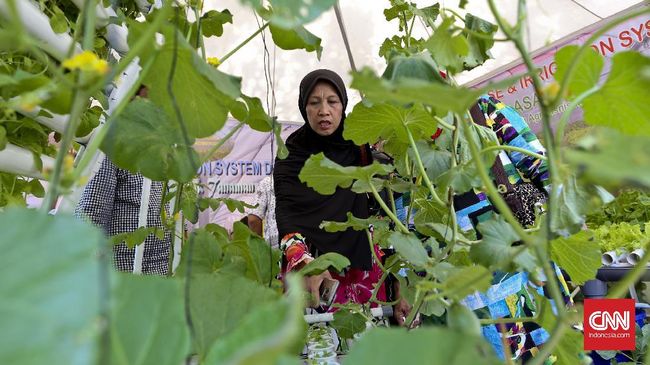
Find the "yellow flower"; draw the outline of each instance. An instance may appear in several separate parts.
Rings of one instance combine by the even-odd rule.
[[[214,57],[208,57],[207,59],[207,63],[215,67],[219,66],[221,63],[219,59],[220,58]]]
[[[86,50],[76,55],[71,58],[65,60],[62,64],[63,67],[72,70],[79,70],[93,72],[99,74],[106,74],[109,69],[108,63],[104,60],[99,58],[95,53]]]
[[[557,97],[560,90],[560,85],[555,81],[553,81],[553,82],[544,87],[542,91],[543,93],[544,99],[549,102],[555,100],[556,96]]]

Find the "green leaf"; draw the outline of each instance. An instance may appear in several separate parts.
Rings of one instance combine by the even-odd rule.
[[[303,346],[307,327],[303,318],[304,304],[300,282],[300,277],[291,275],[288,279],[288,295],[281,299],[256,308],[242,320],[239,326],[221,339],[211,348],[204,364],[273,365],[277,365],[282,358],[299,352]]]
[[[575,176],[569,176],[562,184],[559,190],[559,195],[557,201],[558,209],[552,211],[553,217],[551,224],[551,229],[555,232],[563,233],[567,232],[571,234],[579,232],[583,227],[585,220],[585,215],[592,209],[594,205],[602,203],[596,191],[596,188],[592,186],[585,186],[579,185]]]
[[[421,140],[416,141],[416,146],[426,172],[431,181],[434,181],[451,168],[451,163],[452,155],[449,151],[437,148],[435,144]],[[408,153],[412,161],[415,161],[415,154],[413,150],[409,148]]]
[[[173,83],[174,97],[190,136],[194,138],[207,137],[223,127],[228,115],[228,107],[240,94],[240,87],[241,79],[225,74],[207,64],[185,40],[183,36],[177,34],[177,51]],[[157,55],[149,72],[143,82],[149,89],[149,98],[156,104],[162,106],[170,120],[179,125],[174,107],[174,101],[169,94],[167,86],[174,54],[174,30],[164,32],[167,40]],[[154,54],[144,54],[141,62],[147,63]]]
[[[401,104],[421,103],[435,107],[438,115],[446,115],[448,111],[464,113],[475,103],[479,96],[492,89],[512,84],[516,78],[509,78],[486,86],[482,88],[473,89],[411,79],[401,79],[393,82],[379,78],[370,68],[364,67],[361,71],[353,74],[352,88],[360,90],[368,100],[375,103],[386,102],[393,102]]]
[[[603,57],[596,51],[590,48],[582,57],[580,61],[576,63],[572,79],[568,85],[568,94],[571,98],[575,98],[584,92],[593,87],[598,83],[604,63]],[[575,56],[579,48],[577,45],[571,45],[561,48],[555,55],[555,61],[557,65],[557,70],[554,76],[558,83],[563,83],[565,78],[565,74],[568,68]]]
[[[103,277],[110,268],[108,262],[100,263],[98,251],[107,256],[110,249],[99,230],[73,217],[61,214],[51,216],[38,211],[13,208],[0,213],[0,251],[0,266],[4,274],[0,284],[0,328],[11,336],[4,336],[0,344],[0,363],[32,365],[56,362],[75,365],[90,364],[95,361],[96,341],[99,337],[98,316],[102,290],[108,290],[108,283]]]
[[[596,272],[601,265],[601,251],[598,243],[593,239],[593,235],[590,232],[582,231],[566,238],[560,237],[551,241],[550,248],[551,259],[555,262],[567,272],[574,283],[580,285],[587,281],[595,278]]]
[[[463,35],[454,31],[454,18],[450,17],[444,19],[435,31],[433,35],[425,42],[425,46],[429,51],[438,65],[452,73],[456,73],[463,70],[463,58],[468,55],[470,49],[468,41]]]
[[[208,37],[215,36],[220,37],[223,33],[223,25],[227,23],[232,23],[232,15],[227,8],[222,11],[212,10],[205,13],[201,16],[201,28],[203,36]]]
[[[183,214],[183,218],[194,224],[198,222],[199,209],[198,204],[198,194],[195,187],[193,183],[188,183],[183,186],[182,194],[180,202],[180,208]]]
[[[437,124],[430,114],[420,107],[403,108],[388,104],[376,104],[370,107],[363,105],[363,103],[358,103],[354,108],[352,112],[346,119],[344,134],[344,138],[351,140],[360,145],[367,143],[374,143],[378,140],[382,139],[387,140],[395,137],[399,142],[405,143],[409,142],[408,135],[406,129],[410,130],[416,140],[423,136],[429,136],[435,132],[437,128]]]
[[[222,227],[222,232],[215,234],[210,233],[204,229],[198,229],[192,232],[188,242],[183,248],[181,252],[181,261],[174,275],[182,277],[186,276],[188,268],[191,262],[191,272],[192,276],[203,274],[209,274],[218,271],[224,264],[223,251],[223,247],[228,241],[228,236],[226,231]],[[192,251],[191,260],[189,256],[190,246]]]
[[[112,297],[110,317],[111,323],[110,335],[111,353],[111,363],[116,365],[145,364],[177,365],[183,362],[190,350],[190,333],[185,321],[183,292],[181,282],[173,279],[151,276],[136,276],[120,273],[117,286]]]
[[[440,12],[440,3],[436,3],[433,5],[422,8],[418,8],[412,9],[413,13],[421,17],[425,22],[429,26],[434,23]]]
[[[476,291],[485,291],[491,286],[492,276],[491,272],[484,267],[480,266],[471,266],[469,267],[464,267],[451,272],[444,282],[444,286],[446,295],[461,300]]]
[[[650,92],[650,79],[642,77],[642,70],[650,66],[650,58],[635,51],[617,52],[612,59],[612,69],[605,83],[599,91],[585,99],[583,105],[585,113],[584,117],[586,122],[591,125],[599,125],[614,128],[628,135],[637,135],[650,136]]]
[[[316,52],[317,59],[320,60],[323,48],[321,45],[321,39],[301,26],[291,29],[287,29],[272,25],[269,27],[272,38],[275,44],[282,49],[287,50],[303,49],[307,52]]]
[[[123,242],[130,248],[134,248],[134,247],[143,243],[148,235],[153,233],[158,228],[154,227],[139,227],[134,231],[121,233],[111,237],[111,241],[114,245]]]
[[[494,214],[489,220],[479,223],[477,229],[483,236],[481,242],[471,247],[470,252],[470,258],[475,262],[488,268],[497,268],[510,271],[520,267],[530,272],[534,272],[536,267],[536,261],[528,248],[514,258],[514,254],[520,250],[520,246],[513,246],[514,243],[519,241],[520,239],[510,224],[507,223],[502,216]]]
[[[7,136],[7,132],[5,128],[4,127],[0,125],[0,151],[5,149],[8,142]]]
[[[54,5],[51,9],[53,13],[49,21],[53,31],[58,34],[64,33],[68,33],[68,20],[63,12],[58,6]]]
[[[447,309],[447,324],[449,329],[462,333],[477,337],[482,335],[480,323],[475,313],[467,307],[458,303],[454,303],[451,307]]]
[[[376,217],[372,217],[365,219],[354,217],[351,212],[347,212],[347,219],[345,222],[341,222],[325,221],[320,224],[319,228],[323,229],[328,232],[341,232],[346,230],[351,227],[353,230],[360,231],[367,229],[373,224],[375,230],[380,229],[387,228],[389,223],[384,219],[380,219]]]
[[[650,145],[650,138],[643,136],[634,136],[624,135],[614,130],[606,129],[597,129],[594,134],[586,137],[580,141],[577,148],[565,152],[566,160],[569,161],[574,171],[578,171],[582,177],[595,184],[602,185],[606,187],[619,188],[626,185],[630,185],[638,187],[650,188]]]
[[[170,120],[166,115],[157,105],[146,99],[137,98],[126,107],[110,126],[107,135],[102,144],[102,149],[117,166],[135,173],[139,172],[150,179],[158,181],[173,180],[184,182],[191,180],[195,175],[199,165],[198,155],[192,147],[193,138],[185,145],[182,132],[177,123]]]
[[[238,106],[246,113],[236,113],[231,108],[231,112],[236,119],[247,124],[254,130],[262,132],[268,132],[272,130],[272,119],[265,111],[260,99],[256,97],[250,97],[242,94],[241,97],[245,102],[246,107]],[[236,101],[236,103],[244,104],[242,102]]]
[[[40,180],[36,179],[32,179],[27,183],[27,187],[26,191],[38,198],[43,198],[45,194],[45,192]]]
[[[435,226],[430,226],[431,224],[440,223],[444,225],[445,227],[449,225],[451,221],[449,215],[449,209],[446,207],[438,204],[432,200],[426,199],[413,199],[413,206],[415,210],[414,222],[418,231],[426,235],[431,236],[435,234],[434,230],[431,229]]]
[[[306,276],[317,275],[331,268],[338,272],[340,272],[351,264],[348,258],[338,253],[330,252],[331,253],[326,253],[319,256],[317,258],[306,265],[300,270],[300,275]]]
[[[240,213],[244,213],[247,208],[254,208],[255,206],[242,201],[236,199],[226,198],[208,198],[198,197],[198,203],[199,209],[202,211],[209,207],[213,210],[217,210],[221,204],[226,204],[227,209],[232,213],[236,211]]]
[[[223,274],[213,274],[211,275],[198,275],[191,279],[190,288],[189,306],[195,333],[195,340],[194,347],[201,358],[205,358],[208,352],[217,339],[227,335],[236,329],[247,315],[266,303],[276,301],[280,295],[267,287],[239,275]]]
[[[270,0],[270,4],[272,9],[271,22],[275,25],[287,29],[291,29],[309,23],[317,18],[323,13],[331,8],[335,4],[336,0]]]
[[[463,65],[465,70],[470,70],[481,65],[487,60],[492,58],[489,51],[494,44],[493,38],[498,28],[498,26],[471,14],[467,13],[465,16],[465,28],[463,32],[465,35],[468,43],[469,49],[467,56],[463,60]],[[466,31],[469,30],[482,35],[484,37],[480,37]]]
[[[449,169],[444,173],[440,175],[436,181],[436,184],[442,188],[440,189],[446,190],[446,187],[450,186],[458,193],[464,193],[469,191],[475,187],[479,188],[482,186],[482,182],[476,172],[476,168],[474,164],[463,164]]]
[[[240,222],[236,222],[233,226],[233,238],[231,244],[225,246],[224,251],[229,255],[242,256],[246,261],[247,267],[246,276],[251,279],[263,284],[269,285],[279,273],[279,262],[281,255],[279,250],[271,247],[265,240],[252,233],[249,228]]]
[[[346,188],[351,187],[353,180],[362,180],[369,183],[374,175],[384,175],[392,171],[392,166],[381,164],[374,162],[370,165],[361,167],[351,166],[344,167],[339,165],[325,157],[324,153],[319,153],[310,157],[306,162],[299,175],[300,180],[319,193],[325,195],[330,195],[334,193],[337,187]]]
[[[412,233],[407,234],[399,232],[391,232],[388,237],[388,244],[393,246],[394,249],[407,261],[415,267],[425,267],[429,260],[428,254],[424,248],[422,242]]]
[[[352,308],[341,308],[333,314],[334,320],[329,323],[337,332],[339,337],[347,339],[352,339],[354,335],[363,331],[366,329],[366,318],[358,311],[362,309],[353,310]]]
[[[481,336],[472,336],[442,327],[430,327],[411,331],[401,328],[377,328],[373,329],[363,336],[352,348],[350,352],[344,359],[343,365],[364,364],[383,365],[406,364],[420,364],[425,359],[427,365],[499,364],[492,349]]]
[[[383,79],[393,81],[393,82],[401,79],[408,78],[433,82],[438,82],[442,84],[446,84],[446,81],[442,77],[438,68],[429,54],[425,52],[412,55],[397,55],[391,58],[382,76]]]

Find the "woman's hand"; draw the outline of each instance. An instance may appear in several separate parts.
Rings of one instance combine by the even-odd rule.
[[[405,323],[406,319],[410,313],[412,309],[411,305],[403,298],[393,307],[394,317],[399,326],[405,326],[409,324]],[[417,320],[413,322],[413,327],[417,326],[420,323]]]
[[[308,276],[305,277],[305,284],[307,292],[310,294],[310,301],[308,302],[308,306],[314,308],[318,307],[320,304],[320,288],[321,284],[325,278],[332,280],[331,274],[327,270],[318,275]]]

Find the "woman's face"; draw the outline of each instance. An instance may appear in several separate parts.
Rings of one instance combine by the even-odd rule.
[[[328,136],[334,133],[340,125],[343,111],[343,106],[341,101],[333,86],[326,82],[318,82],[312,90],[307,101],[306,110],[309,124],[313,131],[322,136]]]

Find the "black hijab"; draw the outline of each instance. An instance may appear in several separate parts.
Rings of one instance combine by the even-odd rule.
[[[286,145],[289,151],[288,157],[284,160],[276,158],[273,176],[276,200],[276,219],[280,239],[287,234],[297,232],[304,236],[312,254],[317,255],[334,251],[345,256],[351,261],[351,267],[367,270],[371,269],[372,264],[370,248],[367,236],[364,231],[355,231],[351,229],[341,232],[329,233],[319,228],[321,221],[346,221],[348,212],[359,218],[369,217],[368,206],[368,197],[364,194],[357,194],[348,189],[337,188],[333,195],[321,195],[300,181],[298,176],[306,160],[312,155],[323,152],[327,158],[343,166],[362,166],[362,147],[366,156],[370,156],[367,145],[360,147],[343,138],[343,133],[345,116],[344,112],[348,101],[345,85],[339,75],[329,70],[320,69],[307,74],[300,83],[299,108],[306,123],[287,138]],[[342,120],[336,131],[331,136],[321,136],[311,129],[307,117],[306,106],[310,93],[319,81],[327,82],[333,86],[341,100],[343,109]]]

